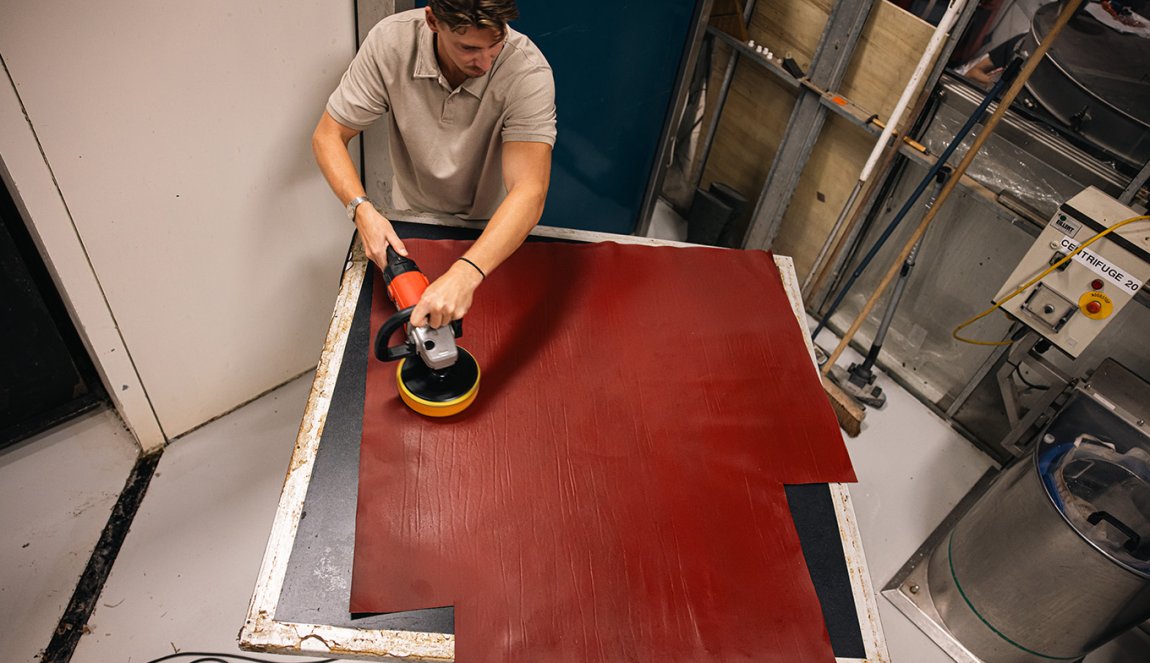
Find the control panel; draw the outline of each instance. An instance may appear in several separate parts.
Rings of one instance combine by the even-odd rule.
[[[1091,186],[1062,205],[995,297],[1002,308],[1041,334],[1072,357],[1077,357],[1150,279],[1150,221],[1137,221],[1126,225],[1091,243],[1062,264],[1013,297],[1008,297],[1109,227],[1139,214]]]

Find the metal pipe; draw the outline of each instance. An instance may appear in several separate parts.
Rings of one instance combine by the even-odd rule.
[[[702,145],[699,156],[699,166],[698,171],[694,178],[691,189],[697,189],[702,180],[709,155],[712,148],[720,119],[727,99],[737,63],[740,57],[739,53],[736,49],[732,48],[721,85]],[[743,18],[744,24],[749,24],[757,0],[749,0],[744,10]]]
[[[804,280],[802,286],[804,294],[809,294],[808,289],[815,274],[821,270],[830,248],[830,239],[838,235],[862,188],[873,172],[875,165],[885,150],[911,99],[917,91],[924,76],[942,48],[947,36],[965,5],[967,0],[952,0],[935,30],[880,136],[873,148],[846,203],[843,207],[828,237],[828,242],[823,244]]]
[[[841,271],[850,259],[842,256],[844,248],[852,246],[848,254],[856,250],[858,225],[864,216],[873,217],[873,207],[885,198],[873,178],[861,192],[861,198],[845,225],[845,229],[833,241],[834,248],[816,275],[814,281],[802,290],[804,300],[822,292],[824,283],[837,281]],[[923,89],[934,91],[961,37],[966,31],[980,3],[969,1],[958,17],[925,82]],[[924,124],[927,120],[928,108],[933,94],[921,94],[911,113],[916,125]],[[913,156],[902,143],[897,150],[890,150],[885,153],[878,167],[878,172],[887,173],[898,155]],[[822,308],[833,292],[833,287],[830,293],[824,294],[818,308]],[[979,185],[967,177],[960,185],[966,190],[970,184]],[[917,135],[917,127],[907,130],[907,135]],[[863,210],[872,210],[864,215]],[[888,188],[884,181],[883,188]]]
[[[863,374],[868,374],[875,364],[884,342],[887,333],[893,321],[894,315],[904,293],[911,274],[915,266],[917,257],[922,245],[923,238],[919,238],[903,265],[894,289],[869,351],[861,364],[850,372],[858,371]],[[933,207],[944,184],[949,174],[949,168],[944,168],[937,177],[936,187],[933,194],[925,206],[928,211]]]
[[[939,210],[974,159],[981,147],[990,136],[1034,70],[1045,56],[1051,45],[1081,5],[1083,0],[1067,0],[1058,18],[1047,35],[1027,60],[1022,70],[961,161],[939,195],[939,200],[922,220],[858,314],[855,319],[821,369],[823,375],[829,374],[831,368],[844,351],[875,305],[877,300],[891,283],[906,257],[937,215]]]
[[[1119,202],[1128,206],[1132,203],[1138,192],[1147,182],[1150,177],[1150,161],[1148,161],[1137,175],[1130,182],[1119,198]]]
[[[804,80],[813,84],[814,89],[802,86],[757,201],[742,246],[769,249],[777,235],[811,153],[826,120],[826,109],[822,103],[822,90],[836,89],[845,75],[852,55],[874,4],[873,0],[841,0],[833,4]]]
[[[904,112],[928,68],[941,48],[949,31],[954,24],[966,1],[967,0],[953,0],[933,34],[909,81],[895,107],[885,127],[860,174],[860,182],[866,182],[900,121]]]
[[[674,94],[670,111],[666,115],[655,157],[641,205],[634,234],[645,236],[649,233],[652,217],[663,183],[667,168],[666,160],[671,151],[671,145],[674,141],[676,122],[680,121],[686,105],[691,80],[705,38],[707,18],[710,14],[714,0],[701,0],[696,6],[695,13],[692,18],[692,27],[684,51],[680,69],[677,74]]]
[[[946,167],[946,162],[967,135],[979,121],[989,106],[1018,70],[1021,61],[1015,59],[986,95],[981,103],[969,117],[925,176],[911,194],[901,208],[882,233],[843,286],[829,308],[820,320],[811,336],[815,339],[828,322],[849,291],[902,221],[932,180]]]

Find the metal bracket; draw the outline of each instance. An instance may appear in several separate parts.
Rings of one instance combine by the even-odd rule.
[[[791,200],[826,118],[826,108],[822,105],[821,96],[801,87],[799,94],[780,145],[771,166],[756,206],[744,245],[749,248],[769,249],[778,233],[784,213]],[[837,88],[845,74],[873,3],[867,0],[841,0],[834,4],[809,69],[808,78],[818,87],[827,90]]]

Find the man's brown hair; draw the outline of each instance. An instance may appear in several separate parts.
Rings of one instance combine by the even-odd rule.
[[[452,31],[458,31],[471,27],[494,29],[501,33],[505,32],[507,22],[519,18],[515,0],[429,0],[428,4],[437,20],[443,23]]]

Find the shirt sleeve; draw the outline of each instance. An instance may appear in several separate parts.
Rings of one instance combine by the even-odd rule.
[[[524,75],[517,84],[509,104],[501,132],[502,141],[542,142],[554,146],[557,134],[556,125],[555,88],[551,68],[541,66]]]
[[[389,96],[381,66],[381,48],[384,37],[377,27],[371,31],[344,74],[339,85],[329,97],[326,107],[327,112],[342,125],[358,130],[364,130],[390,109]]]

